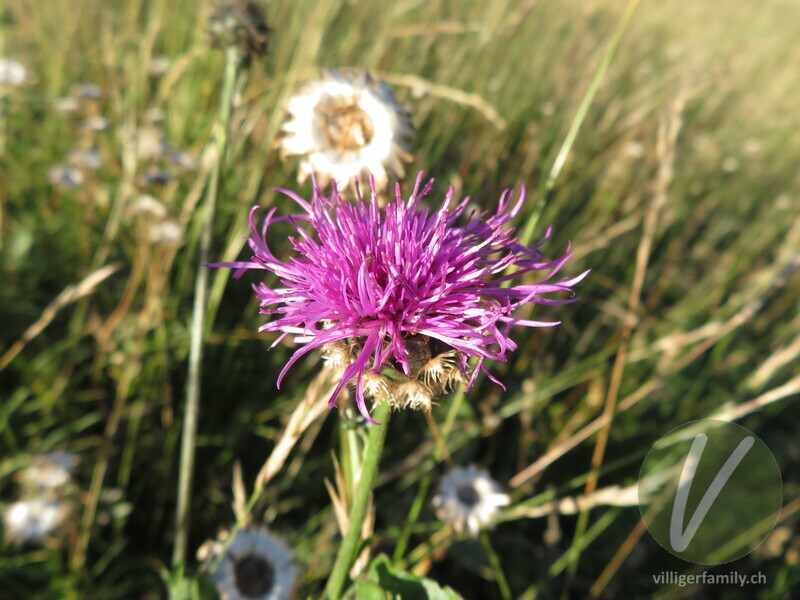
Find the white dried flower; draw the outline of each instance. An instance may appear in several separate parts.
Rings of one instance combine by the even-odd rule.
[[[157,220],[167,219],[168,213],[167,207],[162,202],[152,195],[147,194],[143,194],[134,199],[128,209],[128,214],[132,216],[146,216],[151,217]]]
[[[76,149],[70,152],[67,159],[69,163],[77,167],[93,171],[99,169],[102,165],[102,158],[99,151],[95,148],[91,148],[87,149]]]
[[[136,132],[136,138],[137,154],[140,160],[146,161],[158,159],[162,156],[165,146],[164,135],[162,129],[155,127],[145,127]]]
[[[467,532],[473,537],[477,537],[481,529],[493,522],[501,507],[507,506],[510,502],[509,496],[503,492],[498,484],[484,471],[472,465],[465,468],[459,467],[454,469],[444,477],[440,483],[438,493],[432,501],[438,517],[452,526],[456,532],[462,533]]]
[[[68,523],[72,516],[72,509],[68,503],[60,499],[39,497],[31,499],[21,500],[7,506],[3,514],[4,529],[7,540],[13,543],[20,544],[41,542],[57,535],[62,528]]]
[[[16,60],[5,58],[0,58],[0,84],[16,87],[23,85],[27,81],[28,77],[27,70],[23,64]]]
[[[110,124],[108,120],[98,115],[94,115],[86,119],[83,126],[89,131],[96,132],[102,132],[107,130],[110,126]]]
[[[289,600],[297,578],[297,569],[292,551],[283,540],[273,535],[264,527],[250,526],[238,532],[218,568],[211,576],[223,600]],[[198,558],[208,564],[219,555],[228,536],[228,532],[222,532],[216,540],[207,542],[198,550]]]
[[[72,190],[81,186],[84,182],[85,178],[81,170],[71,165],[57,165],[48,170],[48,181],[53,185],[64,190]]]
[[[301,182],[314,172],[321,186],[334,178],[343,189],[348,183],[352,184],[355,177],[370,174],[374,176],[376,187],[381,190],[387,186],[389,172],[399,178],[405,174],[404,162],[412,160],[407,145],[413,133],[409,112],[397,102],[388,85],[384,82],[373,80],[368,74],[348,75],[329,70],[321,80],[310,83],[289,101],[287,108],[291,118],[283,126],[280,143],[282,158],[297,155],[302,156],[297,179]]]
[[[176,245],[181,243],[183,238],[182,232],[179,224],[173,220],[166,220],[152,224],[148,231],[149,238],[152,243],[164,245]]]
[[[24,486],[40,491],[54,490],[65,486],[71,482],[72,475],[79,462],[77,456],[69,452],[63,451],[52,452],[33,456],[26,467],[20,470],[17,477]]]
[[[79,83],[72,86],[71,95],[77,98],[81,98],[93,100],[97,100],[101,98],[102,94],[100,87],[96,84],[92,83]]]
[[[56,111],[63,114],[69,114],[77,112],[80,107],[78,100],[71,96],[61,97],[57,99],[53,102],[53,106]]]
[[[161,55],[153,58],[148,69],[148,75],[155,78],[160,77],[167,73],[171,65],[170,59],[166,56]]]
[[[171,164],[183,171],[194,171],[197,167],[197,160],[192,156],[184,151],[169,149],[164,153],[164,159]]]

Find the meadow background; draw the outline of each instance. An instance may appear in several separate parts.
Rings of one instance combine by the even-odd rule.
[[[213,257],[237,257],[251,204],[293,207],[271,188],[282,185],[310,195],[310,184],[296,185],[294,164],[282,165],[274,146],[288,97],[322,68],[366,69],[390,82],[418,128],[409,172],[435,176],[437,196],[451,185],[489,210],[505,188],[526,186],[530,195],[517,226],[536,215],[534,237],[553,224],[552,255],[572,241],[576,255],[565,267],[570,274],[593,270],[577,288],[583,300],[561,308],[536,307],[536,319],[562,318],[561,327],[515,332],[520,346],[507,363],[492,366],[507,392],[482,377],[460,404],[446,397],[432,413],[440,425],[452,416],[445,445],[457,464],[478,463],[511,491],[514,504],[490,537],[514,598],[793,598],[800,588],[800,425],[798,361],[800,354],[800,79],[800,6],[783,0],[641,2],[630,23],[556,179],[547,185],[554,163],[626,6],[623,1],[401,1],[393,2],[273,1],[265,7],[273,31],[269,57],[254,61],[238,95],[214,228]],[[212,2],[190,0],[6,0],[0,7],[0,55],[22,61],[30,75],[24,87],[0,89],[0,501],[14,500],[14,474],[31,454],[62,449],[78,454],[76,518],[60,542],[41,548],[0,543],[0,599],[162,599],[172,551],[180,440],[200,220],[196,209],[209,174],[208,144],[218,100],[224,54],[209,47],[205,33]],[[596,444],[608,441],[597,487],[633,486],[648,447],[674,426],[709,415],[731,418],[757,433],[774,452],[784,477],[784,508],[774,533],[755,553],[716,571],[765,572],[768,584],[744,589],[654,586],[653,573],[700,570],[664,552],[641,527],[637,506],[598,507],[585,514],[515,518],[553,498],[583,494]],[[288,343],[267,351],[273,337],[255,332],[262,321],[249,288],[220,269],[212,279],[188,556],[233,520],[231,487],[235,460],[240,462],[248,489],[320,366],[317,358],[304,358],[277,391],[274,380],[292,350]],[[476,541],[442,539],[429,501],[446,464],[422,413],[402,412],[392,417],[377,496],[376,548],[393,554],[407,524],[410,537],[397,563],[452,587],[466,598],[500,598],[494,566]],[[290,541],[302,570],[300,597],[319,598],[340,539],[324,479],[333,479],[339,417],[335,411],[310,426],[266,489],[257,517]],[[53,185],[49,171],[76,149],[98,148],[100,162],[73,190]],[[164,141],[195,159],[196,165],[155,164],[138,141],[160,109]],[[59,113],[55,103],[82,82],[99,86],[100,98],[82,100],[77,114]],[[135,214],[143,193],[160,199],[167,214]],[[86,133],[79,124],[92,115],[107,119],[107,130]],[[602,416],[618,387],[617,412],[609,428]],[[417,519],[407,517],[415,499],[423,503]],[[85,280],[110,265],[101,282]],[[169,59],[165,71],[153,73],[161,57]]]

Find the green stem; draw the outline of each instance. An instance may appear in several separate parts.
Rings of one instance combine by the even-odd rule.
[[[464,397],[465,391],[463,384],[458,387],[451,400],[450,407],[446,416],[444,425],[442,429],[442,436],[446,443],[446,440],[454,424]]]
[[[503,571],[499,556],[497,555],[492,546],[487,532],[481,532],[481,541],[494,572],[495,576],[501,595],[504,600],[513,600],[509,585]]]
[[[430,476],[426,475],[422,480],[417,494],[411,508],[398,540],[396,548],[393,554],[393,562],[397,563],[401,561],[404,555],[414,527],[423,507],[425,499],[431,480]]]
[[[357,549],[360,539],[363,522],[366,516],[368,506],[385,440],[390,415],[388,402],[384,402],[375,407],[372,417],[382,425],[378,426],[371,425],[364,450],[363,466],[350,512],[348,529],[339,549],[331,575],[326,588],[326,597],[330,600],[337,600],[341,598],[349,570],[356,556]]]
[[[209,271],[203,265],[209,262],[209,257],[216,203],[220,184],[220,175],[227,148],[232,102],[240,59],[239,50],[235,47],[229,47],[226,52],[225,68],[219,110],[214,132],[216,159],[210,174],[202,216],[203,224],[200,241],[199,262],[195,283],[186,406],[184,415],[176,513],[176,538],[172,561],[174,568],[182,565],[185,561],[189,527],[190,501],[197,435],[203,350],[203,339]]]

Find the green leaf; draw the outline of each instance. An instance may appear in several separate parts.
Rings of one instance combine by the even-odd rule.
[[[386,600],[390,597],[386,594],[378,583],[370,580],[361,579],[356,581],[352,593],[347,596],[348,600]]]
[[[392,566],[386,555],[380,555],[372,561],[369,571],[371,581],[377,581],[383,591],[388,593],[388,598],[395,600],[461,600],[461,596],[449,587],[444,588],[433,580],[417,576]],[[378,596],[363,596],[366,600],[378,599]],[[356,599],[361,600],[361,596],[357,592]]]

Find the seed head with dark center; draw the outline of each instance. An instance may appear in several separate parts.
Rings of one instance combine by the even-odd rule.
[[[472,485],[468,484],[462,484],[457,487],[455,492],[458,500],[468,507],[475,507],[480,501],[480,495]]]
[[[274,569],[264,557],[254,554],[249,554],[235,560],[234,566],[235,584],[238,591],[246,598],[263,598],[272,588],[274,581]]]

